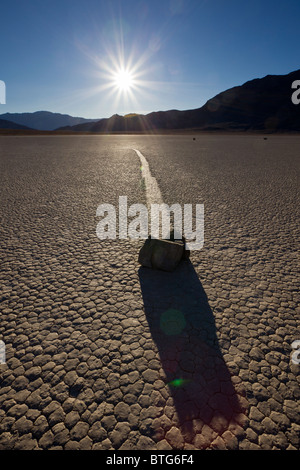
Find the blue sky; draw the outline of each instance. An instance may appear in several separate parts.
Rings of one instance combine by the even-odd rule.
[[[0,104],[0,113],[11,112],[29,112],[45,110],[90,118],[108,117],[113,114],[140,113],[172,109],[196,109],[216,94],[226,89],[269,74],[285,74],[300,68],[299,54],[300,34],[300,0],[115,0],[11,0],[0,5],[0,79],[6,82],[6,104]],[[134,80],[129,90],[118,89],[114,84],[115,72],[124,67]]]

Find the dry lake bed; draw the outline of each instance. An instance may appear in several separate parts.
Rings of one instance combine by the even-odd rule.
[[[300,357],[299,304],[299,175],[300,137],[269,135],[197,135],[178,136],[0,136],[1,207],[0,360],[0,449],[164,450],[233,449],[299,450],[300,411],[299,366]],[[95,232],[99,219],[95,212],[101,203],[118,207],[119,196],[127,196],[128,205],[147,203],[147,191],[136,149],[144,156],[165,204],[204,204],[204,244],[202,249],[191,251],[190,260],[184,262],[173,272],[156,271],[138,265],[138,253],[143,241],[126,238],[100,240]]]

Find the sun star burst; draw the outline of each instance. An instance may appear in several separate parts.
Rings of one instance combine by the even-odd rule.
[[[127,92],[128,91],[134,86],[134,80],[133,75],[131,71],[124,69],[120,70],[114,74],[114,85],[121,91]]]

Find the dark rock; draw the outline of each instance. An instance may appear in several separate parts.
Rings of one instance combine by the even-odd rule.
[[[181,261],[189,258],[189,251],[185,249],[185,242],[184,238],[181,240],[174,240],[174,237],[171,233],[170,239],[153,239],[149,236],[145,242],[139,253],[138,261],[143,266],[150,268],[168,271],[174,271],[175,269]]]

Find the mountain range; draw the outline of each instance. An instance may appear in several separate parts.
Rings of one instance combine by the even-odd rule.
[[[280,131],[300,131],[300,106],[293,104],[291,99],[293,91],[292,84],[295,80],[300,80],[300,69],[285,75],[268,75],[264,78],[251,80],[242,85],[231,88],[219,94],[207,101],[205,105],[197,109],[184,111],[175,110],[155,112],[145,115],[131,114],[127,116],[114,115],[110,118],[91,123],[86,123],[65,128],[64,130],[92,132],[124,132],[191,129],[203,130]]]
[[[26,126],[18,124],[14,122],[9,121],[4,119],[0,119],[0,129],[5,129],[22,130],[28,130],[30,129]]]
[[[38,111],[31,113],[7,113],[0,115],[0,119],[2,119],[13,122],[20,125],[28,127],[32,129],[41,130],[54,130],[60,127],[67,126],[72,126],[88,122],[98,121],[98,119],[88,119],[80,117],[73,117],[67,114],[54,113],[47,111]],[[1,129],[1,123],[0,126]]]
[[[90,120],[83,118],[75,118],[71,116],[48,112],[24,113],[19,115],[7,113],[0,117],[35,129],[55,130],[62,132],[90,132],[94,133],[176,131],[189,129],[207,131],[213,130],[232,131],[255,131],[278,132],[300,131],[300,105],[292,103],[292,83],[300,78],[300,69],[285,75],[268,75],[263,78],[255,79],[222,92],[209,100],[200,108],[184,111],[174,110],[154,112],[145,115],[139,114],[130,114],[123,116],[116,114],[108,118]]]

